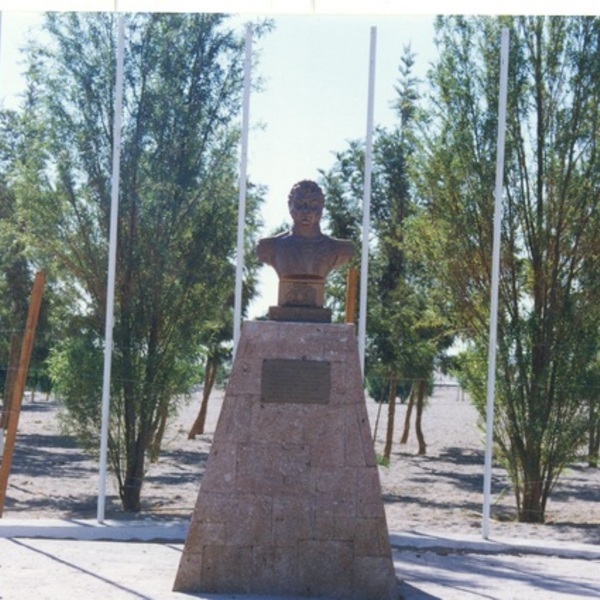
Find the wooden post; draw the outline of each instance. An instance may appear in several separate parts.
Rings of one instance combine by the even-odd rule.
[[[355,321],[356,302],[357,294],[357,268],[349,268],[347,275],[346,301],[345,322],[348,323],[354,323]]]
[[[38,272],[35,276],[20,355],[20,360],[12,395],[6,438],[0,471],[0,518],[3,512],[9,475],[11,467],[22,400],[25,387],[28,370],[44,287],[45,277],[43,272]]]

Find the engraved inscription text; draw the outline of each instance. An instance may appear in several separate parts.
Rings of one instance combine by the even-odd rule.
[[[279,359],[263,359],[261,385],[261,398],[263,402],[316,404],[325,404],[329,402],[331,382],[331,363],[326,361]]]

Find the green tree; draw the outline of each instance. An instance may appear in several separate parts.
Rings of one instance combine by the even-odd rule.
[[[369,271],[366,370],[366,380],[370,393],[378,400],[388,401],[388,431],[383,458],[390,460],[396,396],[418,398],[417,412],[421,415],[437,359],[449,341],[445,333],[447,325],[434,301],[436,296],[423,273],[418,256],[409,249],[411,222],[419,212],[411,181],[411,164],[415,148],[415,129],[420,121],[418,81],[413,74],[415,57],[409,46],[401,58],[395,106],[397,125],[390,130],[378,129],[375,134],[371,210],[373,239]],[[358,239],[360,206],[364,176],[364,148],[354,141],[345,152],[338,153],[333,168],[322,177],[327,191],[329,223],[334,235]],[[418,420],[419,453],[427,452]]]
[[[23,247],[14,231],[15,197],[5,181],[0,181],[0,243],[3,249],[0,259],[0,387],[3,399],[3,408],[0,426],[6,428],[14,378],[18,362],[32,279],[28,262],[23,253]]]
[[[348,268],[360,269],[361,243],[361,219],[362,193],[364,177],[364,148],[360,141],[350,141],[347,149],[336,153],[336,160],[330,171],[320,171],[320,183],[324,192],[326,200],[324,214],[324,220],[327,228],[334,237],[353,240],[354,244],[354,258],[345,268],[334,270],[329,276],[326,283],[326,300],[332,311],[333,321],[342,321],[345,314],[345,305],[347,274]],[[354,315],[356,323],[358,315]]]
[[[549,495],[562,470],[581,446],[587,429],[583,377],[596,354],[598,306],[598,270],[600,177],[598,148],[600,116],[600,19],[583,17],[554,18],[536,17],[490,18],[439,17],[435,25],[440,57],[429,74],[432,88],[431,119],[423,133],[423,153],[419,192],[428,206],[428,220],[434,234],[423,238],[420,252],[427,260],[431,275],[446,290],[470,348],[461,361],[461,376],[482,414],[485,403],[497,121],[500,28],[505,25],[511,29],[509,86],[498,344],[495,443],[512,479],[520,521],[543,522]]]
[[[31,263],[22,239],[24,224],[19,220],[17,199],[12,183],[12,175],[19,148],[23,146],[19,115],[14,111],[0,111],[0,246],[3,250],[0,254],[0,391],[3,391],[3,407],[2,424],[6,426],[14,379],[17,371],[20,352],[33,281],[33,273],[36,267]],[[50,291],[46,289],[38,322],[36,340],[32,353],[28,374],[28,386],[34,390],[39,387],[48,392],[49,384],[45,362],[48,353],[49,309],[48,297],[52,295]]]
[[[139,511],[147,454],[158,452],[165,423],[176,402],[198,380],[204,325],[223,318],[223,308],[232,306],[237,202],[237,156],[243,61],[243,39],[221,14],[138,14],[127,16],[113,361],[109,455],[125,511]],[[62,287],[78,292],[68,317],[68,337],[53,350],[52,367],[57,390],[61,393],[71,426],[91,448],[97,447],[102,382],[100,372],[105,312],[115,85],[116,18],[109,14],[49,13],[44,20],[49,43],[32,43],[28,50],[28,94],[23,119],[37,153],[20,162],[18,193],[29,242],[41,260],[55,265]],[[248,201],[249,239],[255,234],[262,190],[255,188]],[[248,263],[246,302],[254,292],[253,264]]]

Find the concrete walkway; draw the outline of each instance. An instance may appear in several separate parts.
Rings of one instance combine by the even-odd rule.
[[[187,595],[171,591],[182,550],[186,527],[184,522],[163,523],[143,522],[124,523],[107,521],[103,526],[93,521],[31,521],[1,520],[0,525],[0,600],[64,600],[72,598],[91,600],[149,599],[153,600],[195,598],[207,600],[276,600],[263,596],[217,595]],[[508,599],[531,600],[600,598],[600,546],[532,542],[524,540],[483,540],[479,537],[463,537],[411,532],[392,532],[390,537],[399,585],[399,597],[408,600],[433,600]]]

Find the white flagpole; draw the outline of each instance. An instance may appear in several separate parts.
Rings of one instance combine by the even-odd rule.
[[[252,27],[249,23],[246,28],[245,53],[244,81],[243,104],[240,171],[237,234],[237,254],[234,307],[234,322],[233,326],[234,356],[236,351],[241,329],[242,301],[242,290],[244,259],[244,238],[246,203],[247,168],[248,154],[249,109],[250,103],[251,68],[252,58]]]
[[[114,314],[114,304],[118,218],[121,126],[123,87],[124,48],[124,17],[121,13],[118,17],[118,34],[116,62],[115,106],[113,131],[112,187],[111,192],[110,228],[109,239],[109,261],[108,266],[105,335],[104,368],[103,383],[100,460],[98,497],[97,508],[97,519],[100,524],[104,521],[105,511],[106,481],[109,419],[110,391]]]
[[[363,200],[362,245],[359,308],[358,343],[358,347],[361,370],[364,378],[365,363],[367,294],[369,247],[370,215],[371,187],[372,159],[375,79],[376,53],[377,27],[371,27],[370,34],[370,47],[368,93],[367,120],[365,155],[365,166]]]
[[[494,231],[493,241],[492,274],[489,340],[486,418],[486,437],[482,534],[484,539],[488,539],[489,535],[490,504],[491,494],[492,457],[496,354],[497,336],[497,324],[499,281],[500,249],[502,210],[502,197],[504,162],[508,67],[509,33],[508,28],[503,28],[501,35],[501,53],[498,121],[497,152],[495,192]]]

